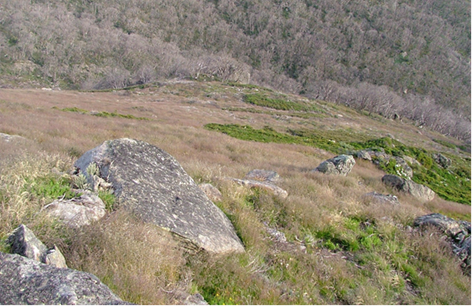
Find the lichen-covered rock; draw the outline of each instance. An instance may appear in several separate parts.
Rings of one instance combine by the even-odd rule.
[[[413,170],[403,158],[395,156],[394,158],[396,162],[396,170],[398,173],[398,175],[403,177],[411,179],[413,176]]]
[[[92,274],[65,268],[58,268],[15,254],[5,254],[0,252],[0,304],[6,305],[111,305],[126,304],[96,277]]]
[[[255,180],[247,180],[232,178],[226,178],[223,180],[230,180],[243,186],[250,188],[257,188],[265,190],[273,194],[282,198],[287,198],[288,196],[288,192],[270,182],[266,182]]]
[[[94,175],[111,183],[119,206],[131,211],[145,222],[152,223],[169,230],[199,247],[214,253],[243,252],[244,248],[231,223],[224,213],[210,201],[205,194],[172,156],[157,147],[144,142],[130,139],[118,139],[105,142],[101,145],[87,152],[75,162],[75,166],[85,177],[92,177],[86,172],[89,165],[94,164],[98,167]]]
[[[356,163],[352,155],[340,155],[322,162],[316,169],[312,171],[321,172],[327,174],[341,175],[345,176],[351,171],[353,167]]]
[[[16,254],[50,265],[60,268],[67,268],[66,260],[56,245],[53,248],[49,249],[41,242],[27,226],[22,224],[15,229],[7,239],[6,242],[10,247],[10,252]]]
[[[254,180],[272,182],[278,182],[280,178],[278,173],[273,171],[257,169],[256,169],[249,172],[245,175],[244,179],[250,180]]]
[[[106,213],[105,205],[101,199],[95,194],[86,190],[78,190],[81,194],[78,198],[57,200],[56,200],[49,204],[42,209],[48,213],[48,214],[57,218],[70,227],[75,228],[90,224],[93,221],[101,219]]]
[[[451,159],[450,159],[446,157],[440,153],[434,153],[432,156],[435,162],[440,165],[440,166],[444,168],[448,168],[452,163]]]
[[[370,200],[378,203],[385,204],[400,205],[398,198],[394,195],[388,194],[383,194],[375,192],[371,192],[363,195],[363,197]]]
[[[222,193],[215,187],[212,185],[208,183],[204,183],[199,185],[200,189],[205,193],[210,200],[214,202],[218,202],[222,201],[223,197]]]
[[[413,224],[417,227],[421,227],[429,225],[434,226],[447,235],[450,239],[454,253],[462,260],[462,266],[468,274],[471,274],[471,223],[464,221],[458,221],[438,213],[433,213],[427,215],[421,216],[415,219]]]
[[[43,255],[47,252],[48,248],[34,235],[34,233],[26,226],[22,224],[14,230],[7,239],[7,244],[10,245],[10,252],[16,254],[38,261],[42,261]]]
[[[382,179],[383,183],[394,188],[398,190],[409,194],[422,201],[432,201],[435,197],[435,192],[429,188],[425,186],[416,183],[409,179],[404,179],[398,176],[394,175],[385,175]]]
[[[370,153],[366,150],[361,150],[355,153],[355,157],[366,160],[371,161],[372,161],[372,158]]]

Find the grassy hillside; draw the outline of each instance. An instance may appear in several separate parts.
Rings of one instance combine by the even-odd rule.
[[[23,137],[0,142],[0,240],[22,222],[31,228],[44,243],[57,245],[64,253],[69,267],[93,273],[123,299],[138,304],[173,304],[180,291],[199,293],[211,304],[469,304],[471,300],[471,277],[463,272],[444,236],[433,229],[423,231],[413,228],[413,219],[435,211],[458,219],[471,220],[470,149],[462,142],[414,125],[407,120],[393,120],[343,106],[261,87],[217,82],[168,81],[159,84],[112,91],[90,92],[25,89],[3,89],[0,93],[0,132]],[[197,183],[208,182],[219,188],[224,200],[216,203],[232,221],[247,250],[244,254],[217,257],[185,250],[166,232],[139,221],[122,210],[115,210],[113,195],[101,195],[107,202],[108,214],[99,222],[73,232],[39,212],[41,208],[57,197],[71,197],[72,180],[69,174],[75,159],[106,140],[123,137],[136,138],[153,144],[173,155]],[[390,152],[397,151],[421,161],[414,179],[422,182],[424,176],[441,197],[426,203],[383,186],[380,178],[391,169],[382,170],[370,162],[358,159],[353,171],[345,178],[309,172],[323,161],[339,153],[376,146]],[[221,179],[225,177],[243,178],[252,169],[275,170],[283,180],[278,184],[290,194],[285,200],[256,189],[252,190]],[[400,206],[382,205],[369,201],[363,195],[372,191],[399,196]],[[439,169],[429,156],[439,152],[452,159],[452,166],[447,170]],[[284,234],[287,240],[277,240],[274,234],[276,230]],[[1,242],[2,252],[8,248]]]
[[[417,124],[463,140],[471,139],[470,101],[471,23],[470,2],[461,0],[385,0],[381,1],[363,0],[349,1],[341,0],[289,1],[255,0],[141,0],[132,2],[120,0],[0,0],[0,87],[58,87],[64,89],[93,89],[116,88],[149,83],[168,78],[207,79],[251,83],[346,105],[390,118],[398,116],[415,120]]]

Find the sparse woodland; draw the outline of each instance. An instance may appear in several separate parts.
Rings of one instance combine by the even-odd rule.
[[[407,118],[441,133],[469,142],[471,136],[470,99],[470,52],[471,21],[469,1],[419,0],[312,0],[258,0],[254,1],[204,0],[51,0],[0,0],[0,87],[59,87],[63,89],[90,89],[121,88],[171,78],[213,79],[256,84],[341,104],[390,118]]]

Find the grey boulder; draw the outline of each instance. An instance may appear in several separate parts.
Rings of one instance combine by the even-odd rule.
[[[76,305],[108,305],[127,304],[119,298],[105,285],[96,277],[92,274],[65,268],[58,268],[15,254],[5,254],[0,252],[0,304],[5,305]]]
[[[423,185],[415,183],[415,182],[409,179],[404,179],[398,176],[392,175],[386,175],[382,177],[382,182],[386,185],[394,188],[405,193],[409,194],[422,201],[432,201],[435,197],[435,192],[429,188]]]
[[[132,212],[143,221],[155,224],[189,241],[198,247],[213,253],[243,252],[244,248],[230,221],[222,211],[212,203],[205,194],[172,156],[157,147],[141,141],[125,138],[108,141],[86,153],[76,161],[75,166],[81,173],[89,179],[94,176],[98,176],[111,184],[119,206]],[[96,164],[98,171],[92,176],[87,173],[87,169],[91,164]]]
[[[81,194],[79,197],[71,199],[56,200],[44,207],[43,210],[52,216],[62,221],[71,228],[76,228],[87,225],[94,221],[101,219],[106,213],[105,205],[101,199],[95,194],[86,190],[78,190]]]
[[[330,159],[323,162],[316,168],[312,171],[328,174],[341,175],[346,176],[352,169],[356,163],[352,155],[340,155]]]
[[[22,224],[17,228],[15,229],[7,239],[6,242],[10,247],[10,252],[16,254],[50,265],[60,268],[66,268],[67,266],[66,261],[59,249],[55,245],[53,248],[49,249],[41,242],[27,226]]]

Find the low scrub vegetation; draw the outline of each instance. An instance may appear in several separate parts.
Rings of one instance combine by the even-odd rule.
[[[0,94],[0,132],[24,137],[7,142],[0,140],[0,251],[9,251],[4,239],[20,224],[25,224],[48,246],[57,245],[63,253],[69,267],[94,274],[121,298],[134,304],[175,304],[182,293],[191,294],[200,293],[209,304],[374,304],[469,304],[471,300],[471,277],[461,267],[444,235],[433,228],[418,229],[412,225],[415,218],[435,211],[458,219],[471,220],[471,210],[470,204],[469,154],[437,142],[432,145],[432,138],[459,145],[458,140],[445,138],[426,129],[420,135],[412,126],[398,121],[381,121],[328,103],[324,106],[329,112],[320,117],[310,117],[282,123],[274,114],[304,114],[298,111],[251,106],[259,112],[239,114],[248,104],[242,101],[243,95],[260,88],[234,86],[197,82],[189,84],[174,84],[131,90],[126,101],[118,101],[120,93],[111,92],[95,93],[64,91],[51,92],[28,90],[3,90]],[[74,163],[82,154],[107,140],[122,137],[136,138],[155,145],[174,156],[196,183],[211,183],[223,194],[222,200],[215,203],[230,219],[245,247],[245,253],[216,256],[184,249],[168,232],[140,221],[118,205],[112,192],[99,192],[108,209],[104,219],[72,231],[40,210],[54,199],[74,197],[73,188],[88,187],[84,178],[70,176]],[[374,191],[385,194],[392,193],[379,179],[386,173],[370,162],[359,160],[347,177],[329,176],[309,171],[329,157],[366,148],[382,149],[387,153],[404,155],[416,159],[421,165],[413,166],[415,180],[431,185],[441,197],[424,204],[408,195],[398,194],[400,205],[381,204],[369,200],[363,195]],[[242,178],[252,169],[276,170],[282,180],[277,184],[290,194],[284,200],[261,190],[244,187],[221,178]],[[124,114],[131,112],[148,117],[148,122],[80,115],[93,109]],[[446,170],[437,165],[431,155],[437,147],[453,164]],[[360,116],[352,121],[359,125],[345,126],[349,115]],[[201,89],[206,88],[220,95],[217,100]],[[61,112],[51,107],[59,105],[72,108]],[[327,116],[334,109],[344,117]],[[387,160],[386,172],[394,171]],[[186,99],[193,99],[193,104],[181,103]],[[274,93],[267,91],[263,96],[274,97]],[[384,137],[388,131],[396,138]]]

